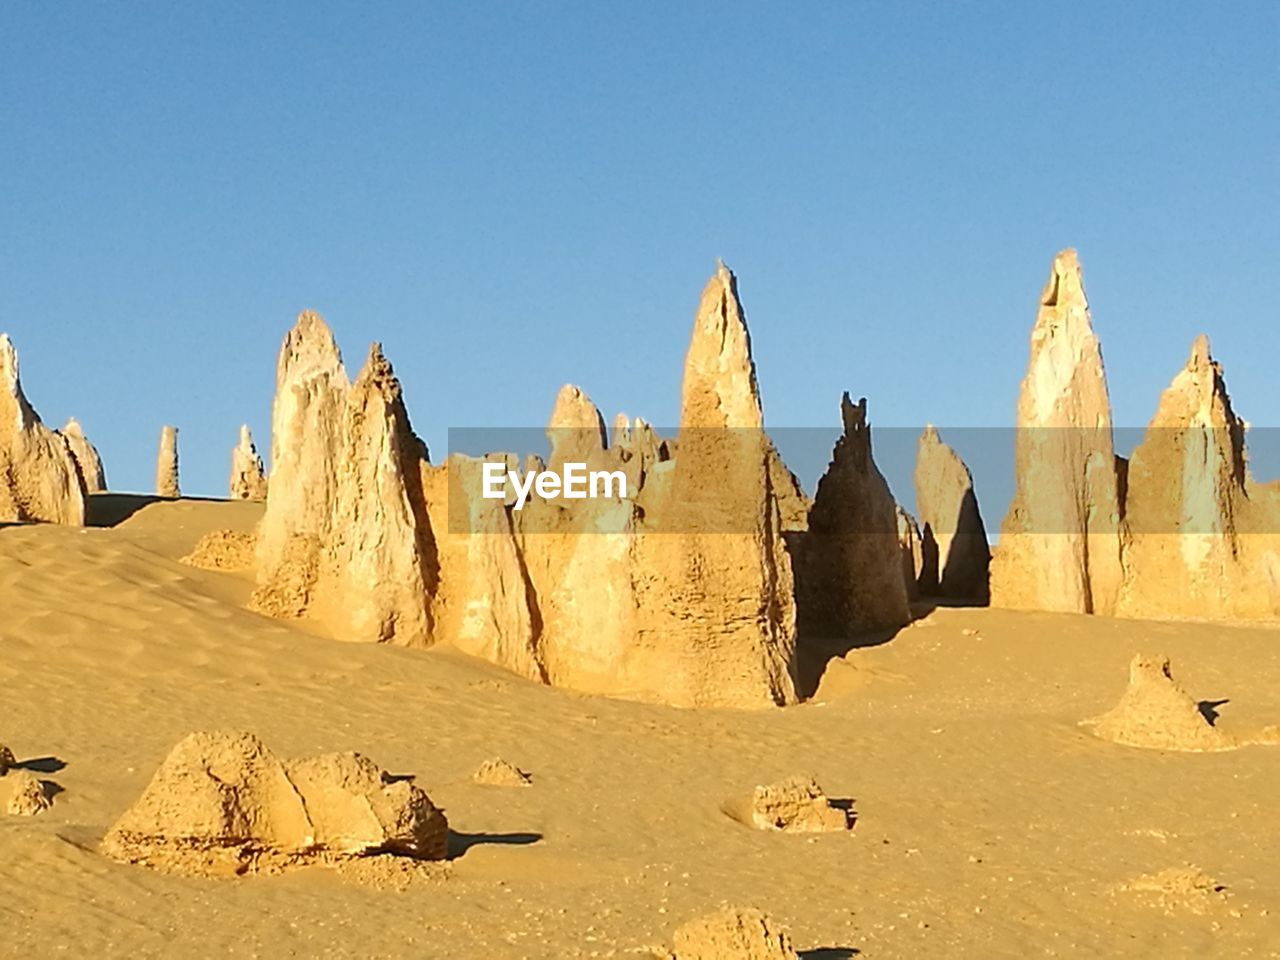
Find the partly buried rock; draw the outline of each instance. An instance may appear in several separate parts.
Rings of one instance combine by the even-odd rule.
[[[799,960],[788,934],[779,930],[775,922],[760,910],[726,907],[716,912],[687,922],[675,930],[673,938],[674,960]]]
[[[220,529],[205,534],[197,543],[190,554],[182,558],[181,562],[199,569],[229,571],[244,570],[254,568],[256,540],[254,533]]]
[[[12,768],[16,765],[16,759],[10,748],[4,744],[0,744],[0,776],[4,775]]]
[[[473,775],[473,779],[476,783],[495,786],[528,786],[531,782],[530,775],[502,758],[494,758],[483,762]]]
[[[758,829],[802,833],[842,831],[850,828],[849,812],[830,801],[812,777],[793,776],[773,784],[755,787],[751,807],[751,824]]]
[[[1166,750],[1201,752],[1230,750],[1239,745],[1236,739],[1213,726],[1196,701],[1172,679],[1169,657],[1136,655],[1131,662],[1128,687],[1116,707],[1101,716],[1085,721],[1099,737],[1129,746]]]
[[[6,809],[10,815],[34,816],[47,810],[52,804],[49,787],[32,773],[25,771],[16,771],[6,777],[10,791]]]
[[[383,853],[401,854],[420,859],[444,859],[447,851],[447,821],[422,790],[403,779],[392,782],[386,773],[358,753],[333,754],[281,763],[257,737],[247,733],[193,733],[180,742],[165,760],[138,801],[107,831],[102,851],[117,860],[194,873],[241,873]]]

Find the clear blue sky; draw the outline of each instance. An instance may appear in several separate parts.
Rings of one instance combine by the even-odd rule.
[[[1280,425],[1280,313],[1276,291],[1280,252],[1280,3],[1211,3],[453,4],[206,3],[130,4],[9,2],[0,7],[0,325],[19,346],[27,393],[49,423],[75,414],[102,451],[113,488],[150,490],[159,426],[179,424],[185,491],[224,496],[228,451],[243,420],[266,449],[276,348],[299,308],[319,309],[335,329],[353,375],[370,340],[381,339],[402,380],[415,426],[439,456],[450,426],[541,425],[562,382],[581,384],[609,416],[620,409],[668,425],[676,420],[681,362],[700,288],[720,255],[739,274],[770,426],[835,426],[841,390],[868,396],[876,425],[1009,426],[1039,290],[1058,247],[1080,249],[1119,424],[1143,425],[1199,330],[1209,332],[1240,412],[1256,424]]]

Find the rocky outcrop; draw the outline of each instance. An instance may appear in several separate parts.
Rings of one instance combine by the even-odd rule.
[[[236,571],[252,569],[255,562],[256,537],[253,533],[226,529],[216,529],[202,536],[190,553],[181,558],[180,562],[200,569],[222,571]]]
[[[21,816],[35,816],[52,807],[52,790],[50,786],[32,773],[24,770],[18,770],[5,777],[5,786],[10,793],[5,807],[7,814]]]
[[[991,566],[991,601],[998,606],[1087,613],[1113,613],[1121,583],[1120,544],[1120,508],[1109,399],[1099,343],[1094,334],[1077,256],[1074,250],[1064,250],[1055,257],[1031,336],[1030,359],[1018,400],[1015,451],[1016,489]]]
[[[687,922],[674,931],[672,960],[798,960],[798,955],[788,935],[769,917],[759,910],[726,907],[716,912]]]
[[[800,635],[805,638],[845,637],[862,631],[899,628],[910,621],[909,600],[905,582],[896,502],[874,462],[865,399],[854,405],[846,392],[840,401],[844,431],[836,443],[830,465],[818,484],[808,522],[809,531],[800,550],[796,576]]]
[[[265,476],[263,462],[255,447],[250,429],[247,425],[241,425],[238,444],[231,450],[231,466],[229,478],[229,495],[232,500],[262,501],[266,499],[267,491],[267,481]]]
[[[137,802],[107,831],[101,849],[116,860],[191,873],[249,872],[387,853],[422,859],[444,859],[447,851],[447,820],[421,789],[402,778],[392,778],[361,754],[332,754],[282,763],[260,740],[248,733],[192,733],[173,748]]]
[[[903,579],[909,602],[918,599],[920,592],[920,584],[925,562],[923,544],[920,530],[916,519],[899,504],[896,509],[898,539]]]
[[[70,418],[59,432],[65,440],[78,469],[84,491],[89,494],[107,491],[107,486],[104,468],[98,451],[85,435],[79,423],[74,418]]]
[[[658,494],[644,510],[644,531],[635,542],[637,629],[630,653],[634,672],[667,702],[690,706],[762,706],[795,701],[795,607],[790,559],[783,542],[780,510],[770,471],[771,444],[763,430],[763,416],[748,332],[733,274],[722,264],[704,288],[686,357],[676,458],[669,479],[669,493]]]
[[[84,490],[75,460],[65,438],[45,426],[23,393],[16,350],[7,335],[0,335],[0,522],[39,521],[82,526],[85,518]]]
[[[1246,425],[1232,408],[1220,365],[1212,359],[1207,338],[1200,336],[1193,345],[1187,363],[1164,392],[1142,442],[1135,450],[1128,466],[1124,554],[1126,574],[1119,612],[1134,617],[1271,618],[1280,612],[1280,514],[1272,515],[1265,493],[1254,486],[1248,477],[1245,441]]]
[[[558,471],[564,462],[597,462],[608,446],[608,438],[603,418],[598,408],[580,388],[567,383],[558,392],[546,432],[550,446],[549,468]]]
[[[794,776],[773,784],[757,786],[754,791],[751,804],[751,822],[756,829],[797,833],[812,833],[849,830],[850,825],[847,811],[829,800],[814,779],[808,776]]]
[[[927,425],[918,441],[914,483],[922,543],[922,567],[920,575],[920,589],[924,594],[982,603],[988,599],[988,574],[990,552],[969,469],[952,448],[943,442],[934,427]]]
[[[165,425],[161,432],[157,457],[155,480],[155,492],[158,497],[176,499],[181,496],[179,477],[178,428],[170,425]]]
[[[514,787],[522,787],[531,785],[530,775],[502,758],[493,758],[483,762],[473,775],[472,780],[479,784],[491,786]]]
[[[429,644],[431,632],[428,583],[434,581],[434,549],[421,487],[426,450],[412,431],[393,370],[376,343],[354,383],[349,385],[333,335],[318,315],[305,311],[284,340],[277,367],[277,389],[273,408],[272,473],[264,516],[258,534],[258,585],[252,602],[256,609],[275,616],[313,616],[347,639],[418,646]]]
[[[1119,703],[1110,711],[1086,723],[1097,736],[1125,745],[1153,749],[1198,752],[1228,750],[1238,745],[1234,738],[1216,728],[1198,703],[1172,678],[1169,657],[1136,655],[1130,664],[1128,685]]]

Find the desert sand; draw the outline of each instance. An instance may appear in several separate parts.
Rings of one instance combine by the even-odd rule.
[[[159,501],[108,494],[89,497],[90,528],[18,524],[0,528],[1,737],[23,768],[61,788],[38,816],[0,816],[0,874],[7,916],[0,954],[11,956],[263,956],[535,958],[662,956],[679,926],[728,906],[764,910],[804,958],[967,956],[1268,957],[1280,941],[1280,833],[1274,825],[1280,750],[1259,744],[1209,754],[1143,749],[1107,742],[1079,723],[1118,705],[1135,654],[1167,654],[1182,687],[1216,706],[1217,726],[1245,737],[1280,720],[1280,633],[1263,626],[1112,619],[1069,614],[915,606],[916,622],[895,634],[865,634],[841,657],[816,653],[801,665],[807,702],[777,711],[693,710],[585,696],[539,684],[444,647],[422,651],[317,637],[305,621],[272,620],[248,610],[252,571],[203,570],[181,562],[211,530],[252,531],[264,507],[254,502]],[[448,816],[451,860],[427,873],[348,875],[319,865],[279,875],[195,878],[115,862],[98,849],[106,832],[139,797],[174,745],[195,730],[251,730],[283,758],[356,750],[417,784]],[[833,801],[849,801],[852,830],[807,834],[754,830],[724,812],[759,786],[811,775]],[[478,766],[498,756],[532,775],[529,787],[502,790],[472,780]]]

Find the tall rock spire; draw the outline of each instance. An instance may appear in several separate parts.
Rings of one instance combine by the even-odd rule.
[[[1280,612],[1280,588],[1276,518],[1265,517],[1265,497],[1251,497],[1246,465],[1245,423],[1233,410],[1220,365],[1211,357],[1207,338],[1202,335],[1194,341],[1187,363],[1163,393],[1141,444],[1135,450],[1129,466],[1126,510],[1125,582],[1120,611],[1127,615],[1145,617],[1270,617]]]
[[[991,594],[994,605],[1071,612],[1113,613],[1121,581],[1118,489],[1109,400],[1100,346],[1093,330],[1076,251],[1066,249],[1055,256],[1031,336],[1030,359],[1018,399],[1015,447],[1016,490],[1014,500],[1002,524],[1000,543],[992,562]]]
[[[262,460],[256,449],[250,429],[247,425],[241,425],[238,444],[231,450],[231,466],[229,478],[229,495],[232,500],[264,501],[267,494],[267,484]]]
[[[59,432],[65,439],[77,466],[86,493],[97,493],[106,491],[107,487],[105,472],[99,453],[96,448],[87,438],[77,420],[71,417]]]
[[[17,352],[7,335],[0,333],[0,521],[42,521],[75,525],[84,524],[84,493],[78,468],[65,438],[45,426],[25,396],[21,385]]]
[[[934,427],[929,424],[918,439],[914,483],[922,542],[921,591],[952,599],[984,602],[988,596],[988,574],[990,552],[969,469],[956,452],[943,441]]]

